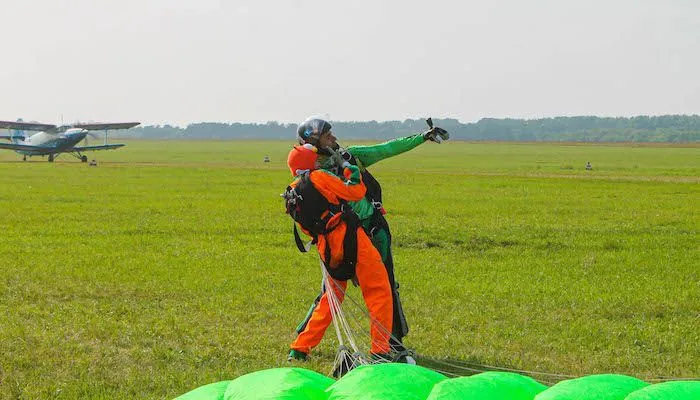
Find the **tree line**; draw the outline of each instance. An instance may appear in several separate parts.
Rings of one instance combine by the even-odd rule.
[[[449,131],[453,139],[469,141],[518,141],[525,142],[534,141],[601,142],[653,142],[688,143],[700,141],[700,115],[665,115],[661,116],[610,117],[582,116],[544,118],[538,119],[510,119],[484,118],[474,123],[462,123],[455,119],[434,119],[435,125],[442,127]],[[288,124],[272,121],[265,123],[227,123],[205,122],[191,124],[186,127],[163,125],[137,127],[128,131],[128,136],[149,139],[271,139],[295,140],[296,124]],[[402,121],[376,121],[332,122],[334,132],[344,139],[361,139],[384,140],[425,131],[427,127],[424,119],[409,119]]]

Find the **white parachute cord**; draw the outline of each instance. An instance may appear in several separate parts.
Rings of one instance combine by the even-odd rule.
[[[336,316],[336,310],[334,305],[334,301],[337,300],[333,288],[330,278],[325,268],[323,261],[319,259],[322,274],[322,278],[324,282],[325,290],[329,305],[330,310],[332,315],[332,319],[334,327],[340,346],[344,346],[344,342],[340,330],[339,323]]]
[[[335,290],[334,283],[326,271],[322,263],[323,278],[326,288],[326,296],[328,299],[328,306],[331,311],[331,315],[333,319],[333,324],[338,341],[338,350],[335,355],[335,360],[333,360],[333,375],[337,375],[336,371],[348,371],[352,369],[354,364],[350,356],[351,352],[345,345],[342,332],[346,331],[342,309],[339,304],[339,300],[336,295]]]
[[[439,360],[432,358],[419,355],[421,358],[426,359],[434,363],[440,364],[452,370],[464,370],[475,373],[490,371],[502,371],[516,373],[523,375],[527,375],[542,383],[548,384],[552,384],[558,381],[583,377],[590,374],[576,375],[564,374],[511,368],[480,364],[464,361]],[[700,380],[698,377],[657,377],[635,376],[639,379],[649,382],[681,381],[686,380]],[[469,364],[472,368],[466,366]]]
[[[336,290],[345,296],[345,292],[343,289],[326,271],[321,260],[322,271],[323,273],[323,278],[326,283],[326,292],[333,321],[340,345],[345,347],[344,335],[347,340],[348,344],[353,351],[357,351],[357,347],[356,342],[342,310],[341,303],[336,294]]]
[[[364,338],[362,344],[371,344],[373,340],[371,333],[367,328],[368,324],[371,328],[373,320],[366,308],[353,298],[346,293],[346,298],[350,300],[343,303],[343,314],[344,324],[347,324],[349,333],[358,344],[360,343],[354,339],[358,334]],[[364,350],[355,351],[354,359],[362,358],[364,360],[359,364],[377,364],[389,362],[395,362],[402,358],[404,362],[415,364],[415,354],[406,350],[401,343],[399,348],[390,343],[390,354],[386,357],[382,358],[377,355],[370,356],[369,346],[364,346]],[[375,325],[379,331],[387,337],[394,339],[394,341],[400,343],[382,324],[375,321]]]
[[[362,353],[358,344],[358,342],[355,338],[355,333],[346,315],[338,298],[336,297],[334,291],[334,303],[335,317],[341,327],[347,341],[347,345],[353,354]],[[347,292],[343,290],[339,283],[330,277],[328,277],[330,284],[343,294],[344,297],[347,296]]]
[[[391,343],[392,341],[400,343],[385,326],[371,316],[365,304],[360,305],[354,298],[348,295],[347,290],[342,287],[338,281],[330,277],[321,259],[319,260],[326,291],[328,302],[339,343],[339,350],[336,356],[334,367],[343,362],[347,363],[349,357],[354,365],[373,364],[392,362],[400,355],[409,355],[403,346],[397,347]],[[372,327],[376,328],[380,334],[390,340],[390,354],[388,358],[370,357],[369,346],[363,350],[356,338],[358,332],[365,337],[364,343],[373,343],[371,332]],[[344,299],[349,299],[352,306],[358,310],[360,316],[364,315],[369,321],[370,330],[362,326],[366,323],[353,313],[348,313],[336,293],[342,294]]]
[[[322,260],[319,260],[326,289],[326,294],[334,326],[339,343],[339,349],[336,355],[333,366],[334,375],[338,371],[344,371],[337,373],[342,374],[361,364],[366,364],[366,357],[360,352],[352,330],[345,316],[342,308],[340,299],[336,296],[336,290],[345,297],[347,294],[340,284],[328,274]],[[347,339],[347,346],[345,342]]]
[[[368,310],[356,300],[345,292],[345,299],[349,301],[357,310],[360,310],[360,314],[362,314],[370,320],[370,326],[374,325],[380,332],[388,338],[400,343],[400,341],[385,327],[381,323],[371,316]],[[373,360],[369,357],[367,357],[367,361],[371,363],[382,363],[393,360],[379,359]],[[359,331],[363,333],[369,340],[370,344],[372,341],[371,334],[364,329],[360,328]],[[401,352],[404,348],[398,348],[394,345],[390,345],[391,352],[397,353]],[[361,326],[362,322],[358,317],[354,317],[357,326]],[[341,287],[337,288],[342,291]],[[345,321],[345,317],[343,314],[343,318]],[[344,303],[348,305],[348,302]]]
[[[364,337],[366,342],[371,343],[371,334],[362,326],[365,322],[353,311],[358,311],[372,322],[382,331],[390,337],[396,340],[386,328],[372,318],[365,306],[351,296],[334,280],[327,273],[325,267],[321,264],[323,276],[326,281],[326,289],[329,293],[329,304],[331,304],[331,298],[335,306],[331,307],[334,324],[338,321],[342,326],[342,330],[350,343],[350,348],[344,348],[349,353],[352,349],[354,359],[360,358],[360,364],[374,364],[387,362],[383,360],[375,360],[369,357],[369,351],[361,351],[355,338],[358,334]],[[437,365],[430,366],[424,365],[422,366],[451,377],[467,376],[489,371],[504,371],[529,376],[537,381],[550,386],[561,380],[578,378],[582,376],[511,368],[476,363],[458,360],[438,359],[420,354],[415,355],[421,359]],[[639,379],[653,383],[669,381],[700,380],[696,377],[639,377]],[[342,307],[333,290],[327,290],[334,287],[344,295],[344,306]],[[338,328],[337,333],[342,347],[344,343]],[[339,352],[336,363],[340,357],[341,352]],[[392,346],[392,351],[399,350]],[[353,330],[353,325],[357,328]]]
[[[325,290],[326,296],[332,316],[332,320],[334,328],[339,344],[339,350],[336,354],[333,365],[333,371],[341,368],[341,364],[345,363],[346,358],[345,351],[346,347],[344,343],[343,335],[341,333],[341,323],[338,314],[337,298],[334,291],[334,286],[331,279],[326,270],[322,260],[320,260],[320,264]],[[345,365],[349,371],[350,367],[351,366]]]

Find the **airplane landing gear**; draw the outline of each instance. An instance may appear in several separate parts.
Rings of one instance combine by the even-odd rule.
[[[88,157],[86,155],[82,155],[80,158],[81,162],[86,163],[88,161]]]
[[[48,157],[48,162],[54,162],[54,156],[53,154],[49,154]]]
[[[23,161],[27,161],[27,158],[25,154],[23,157]]]

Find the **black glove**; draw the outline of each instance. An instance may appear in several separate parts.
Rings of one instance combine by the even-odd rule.
[[[433,141],[439,143],[440,143],[444,140],[449,140],[449,133],[444,129],[437,127],[435,127],[423,133],[423,137],[427,140]]]

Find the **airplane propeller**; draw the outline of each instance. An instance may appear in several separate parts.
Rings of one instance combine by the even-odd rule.
[[[94,139],[99,139],[100,137],[98,134],[92,131],[88,131],[87,134],[84,139],[84,145],[87,146],[89,145],[88,141],[88,137],[92,137]]]

